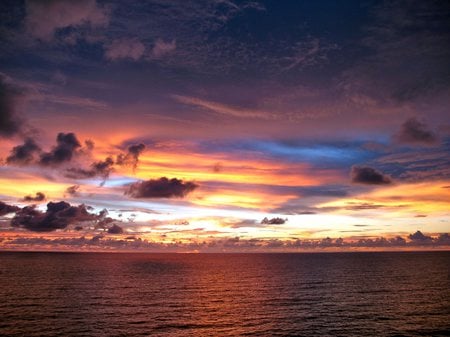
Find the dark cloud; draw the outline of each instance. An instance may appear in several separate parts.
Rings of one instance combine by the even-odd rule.
[[[58,165],[71,160],[76,150],[82,146],[74,133],[59,133],[56,138],[57,144],[50,152],[43,153],[40,158],[40,164],[47,166],[50,165]]]
[[[285,219],[277,217],[269,219],[266,216],[261,222],[261,224],[265,224],[278,225],[283,224],[287,222],[287,219]]]
[[[23,198],[23,201],[28,202],[40,202],[45,200],[46,198],[45,194],[41,192],[37,192],[35,196],[28,195]]]
[[[16,108],[17,100],[21,95],[20,91],[11,84],[4,75],[0,73],[0,137],[10,137],[16,134],[20,131],[21,124],[16,114]]]
[[[11,225],[15,227],[22,227],[28,230],[38,232],[47,232],[59,229],[64,229],[69,225],[74,223],[98,219],[98,215],[92,214],[88,212],[88,207],[84,205],[72,206],[68,203],[63,201],[58,202],[49,202],[47,205],[47,210],[44,212],[39,211],[33,206],[27,206],[17,211],[15,215],[11,221]]]
[[[90,169],[74,168],[70,168],[66,170],[66,176],[70,178],[79,179],[93,178],[98,176],[103,178],[103,184],[109,176],[113,169],[114,162],[111,157],[107,157],[104,161],[100,161],[92,163]]]
[[[221,238],[208,241],[204,241],[200,242],[195,240],[182,243],[178,241],[166,242],[160,242],[148,241],[138,237],[130,236],[120,240],[111,238],[107,238],[103,235],[95,235],[91,239],[84,237],[73,238],[15,237],[5,241],[3,245],[17,246],[38,247],[42,246],[67,247],[91,247],[93,248],[104,247],[120,249],[128,249],[157,252],[168,251],[175,251],[185,250],[190,251],[195,250],[207,252],[219,252],[228,251],[233,252],[260,251],[310,251],[336,248],[346,250],[352,250],[356,248],[411,248],[425,246],[421,241],[417,242],[413,240],[408,240],[403,237],[399,236],[392,238],[386,238],[382,237],[353,239],[333,238],[312,239],[304,240],[293,238],[289,240],[269,239],[245,239],[238,237]],[[431,242],[427,243],[427,247],[446,247],[450,246],[450,235],[442,232],[439,236],[431,238]]]
[[[75,196],[77,194],[80,187],[79,185],[71,185],[73,186],[69,186],[66,190],[66,193],[72,196]]]
[[[1,201],[0,202],[0,216],[3,216],[7,214],[14,213],[20,210],[20,208],[16,206],[7,204]]]
[[[392,183],[391,178],[377,170],[371,167],[367,167],[353,166],[351,169],[351,179],[353,183],[365,184],[372,185],[384,185]]]
[[[407,237],[413,242],[419,244],[428,244],[433,242],[433,239],[429,236],[424,235],[421,231],[417,230],[414,234],[411,234]]]
[[[107,209],[103,209],[99,214],[98,217],[98,221],[95,227],[97,228],[106,229],[108,225],[115,221],[114,220],[113,218],[107,216],[109,212],[108,211]]]
[[[35,159],[35,155],[41,152],[40,148],[32,138],[26,138],[24,144],[16,146],[12,149],[10,154],[5,161],[9,164],[20,165],[26,165],[32,163]]]
[[[122,234],[124,232],[123,228],[119,226],[116,224],[115,223],[112,227],[108,228],[108,231],[106,231],[110,234]]]
[[[401,128],[399,132],[395,137],[398,142],[407,144],[424,145],[434,145],[438,143],[438,138],[435,133],[429,130],[425,123],[415,118],[410,118],[403,123]]]
[[[139,161],[139,157],[146,147],[144,143],[138,143],[140,144],[135,144],[128,147],[128,152],[125,154],[120,154],[117,156],[116,163],[118,165],[128,165],[132,166],[134,171],[136,169]]]
[[[182,198],[194,190],[199,186],[192,182],[183,182],[182,180],[175,178],[169,179],[165,177],[157,179],[151,179],[147,181],[143,181],[134,183],[130,185],[125,193],[127,195],[129,195],[134,198]]]
[[[384,205],[371,203],[368,202],[364,203],[348,202],[348,206],[344,207],[344,209],[349,210],[357,211],[362,210],[368,210],[377,209],[385,207]]]
[[[450,245],[450,235],[447,233],[441,233],[435,241],[438,245]]]
[[[221,173],[223,170],[223,164],[220,162],[218,162],[214,164],[213,168],[213,172],[216,173]]]
[[[258,227],[259,225],[257,221],[252,219],[244,219],[244,220],[232,223],[233,224],[229,224],[229,227],[233,228],[250,227]]]
[[[85,143],[84,141],[87,150],[90,151],[92,151],[94,149],[95,145],[94,141],[87,139],[89,140],[85,140]]]

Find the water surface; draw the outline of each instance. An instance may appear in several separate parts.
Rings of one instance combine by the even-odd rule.
[[[355,253],[279,254],[129,254],[107,253],[18,253],[2,252],[0,256],[0,335],[5,336],[445,336],[450,332],[450,252]]]

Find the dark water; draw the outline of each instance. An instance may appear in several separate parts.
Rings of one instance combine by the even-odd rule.
[[[0,336],[440,336],[450,336],[450,252],[289,254],[138,254],[69,253],[0,253]]]

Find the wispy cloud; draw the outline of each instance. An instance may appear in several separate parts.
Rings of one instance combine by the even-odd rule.
[[[189,105],[195,106],[209,110],[219,114],[242,118],[258,118],[267,120],[271,120],[276,119],[276,115],[272,113],[266,111],[262,111],[255,109],[249,109],[231,106],[220,103],[215,102],[187,96],[177,95],[173,95],[172,97],[179,102]]]
[[[329,51],[333,50],[338,48],[336,44],[325,43],[318,38],[310,38],[300,41],[294,44],[292,48],[292,55],[283,57],[278,61],[287,65],[281,67],[281,71],[287,71],[296,68],[300,69],[320,64],[327,61],[327,55]]]
[[[34,37],[44,41],[49,41],[53,38],[54,34],[57,30],[73,26],[92,25],[92,26],[105,25],[108,23],[109,19],[108,11],[103,7],[99,7],[95,0],[81,0],[77,1],[63,0],[38,1],[34,0],[30,0],[26,2],[26,9],[25,26],[28,33]]]

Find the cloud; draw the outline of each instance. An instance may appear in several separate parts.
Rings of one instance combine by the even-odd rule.
[[[408,0],[410,1],[381,1],[376,5],[372,7],[368,14],[372,16],[362,28],[366,35],[361,41],[362,45],[370,52],[364,57],[356,58],[353,66],[344,72],[348,87],[348,94],[352,96],[357,95],[365,96],[377,103],[379,110],[387,111],[385,104],[399,108],[398,112],[403,115],[404,112],[421,111],[425,108],[427,114],[440,115],[445,118],[445,109],[439,108],[447,104],[449,84],[448,75],[450,52],[449,41],[448,16],[441,13],[448,13],[448,2],[432,1]],[[440,102],[443,97],[447,102]]]
[[[2,246],[19,248],[25,246],[29,249],[37,249],[50,246],[60,249],[68,249],[72,250],[78,247],[98,249],[99,248],[110,248],[124,250],[161,252],[166,251],[176,252],[185,251],[222,252],[250,252],[281,251],[285,252],[294,251],[344,250],[385,248],[389,247],[395,249],[414,248],[423,246],[432,247],[450,247],[450,235],[446,233],[441,233],[436,237],[431,238],[431,242],[425,244],[404,238],[400,236],[389,238],[384,237],[351,239],[335,238],[330,237],[304,240],[298,239],[283,240],[277,239],[246,239],[238,237],[229,237],[212,239],[207,241],[200,241],[193,239],[182,242],[177,241],[167,242],[150,241],[134,236],[129,236],[122,239],[107,238],[103,235],[96,235],[91,238],[81,237],[65,237],[53,238],[16,236],[4,239]]]
[[[266,216],[261,222],[261,224],[265,224],[276,225],[285,224],[287,221],[287,219],[285,219],[277,217],[269,219]]]
[[[20,210],[20,208],[16,206],[7,204],[1,201],[0,202],[0,216],[3,216],[12,213],[14,213]]]
[[[72,196],[73,196],[77,195],[78,191],[79,191],[80,187],[79,185],[71,185],[73,186],[69,186],[66,190],[66,193]]]
[[[17,211],[10,224],[15,227],[22,227],[28,230],[38,232],[48,232],[53,230],[66,228],[69,224],[98,219],[97,215],[89,213],[86,205],[72,206],[68,202],[61,201],[59,202],[49,202],[47,205],[47,210],[44,212],[39,211],[33,206],[27,206]]]
[[[324,43],[324,42],[317,38],[309,38],[305,40],[298,42],[291,48],[293,51],[293,55],[291,56],[284,57],[281,59],[282,63],[287,63],[287,65],[283,66],[281,70],[286,71],[291,70],[296,68],[300,69],[320,64],[327,60],[327,55],[330,51],[338,48],[337,45]]]
[[[230,223],[227,223],[227,226],[231,228],[251,227],[259,227],[259,225],[257,221],[253,219],[245,219],[243,220]]]
[[[146,147],[144,143],[138,143],[140,144],[135,144],[128,147],[128,152],[125,154],[119,154],[116,159],[116,164],[121,165],[131,165],[133,168],[133,170],[136,170],[139,161],[139,157]]]
[[[70,168],[66,170],[66,176],[70,178],[77,179],[85,179],[94,177],[99,176],[103,178],[103,184],[109,176],[113,169],[114,162],[111,157],[107,157],[104,161],[99,161],[92,163],[90,169],[76,168]]]
[[[37,192],[35,196],[28,195],[23,198],[23,201],[28,202],[37,202],[44,201],[46,198],[45,194],[41,192]]]
[[[421,231],[417,230],[414,234],[410,234],[408,237],[412,242],[420,244],[425,244],[432,243],[433,241],[433,239],[429,236],[424,235]]]
[[[447,233],[441,233],[435,241],[438,245],[450,245],[450,235]]]
[[[57,136],[57,145],[50,152],[44,153],[41,155],[39,163],[45,166],[52,165],[58,165],[71,160],[76,150],[82,146],[74,133],[59,133]]]
[[[107,232],[110,234],[122,234],[124,232],[123,228],[119,226],[116,224],[115,223],[112,227],[108,228]]]
[[[182,198],[194,190],[199,186],[192,182],[183,182],[182,180],[175,178],[169,179],[165,177],[157,179],[152,179],[145,181],[137,182],[130,185],[125,193],[125,194],[130,196],[134,198]]]
[[[353,183],[365,184],[372,185],[384,185],[392,183],[391,178],[377,170],[371,167],[367,167],[353,166],[351,169],[351,179]]]
[[[439,147],[418,147],[407,149],[403,148],[400,152],[395,153],[391,153],[376,159],[376,163],[391,168],[398,178],[402,180],[415,182],[437,180],[446,181],[450,175],[450,158],[448,154],[450,150],[450,144],[444,144]]]
[[[107,103],[97,100],[89,98],[67,95],[55,94],[43,92],[38,92],[30,95],[29,100],[37,102],[41,102],[45,104],[53,104],[58,106],[62,105],[70,107],[74,107],[82,109],[91,110],[103,110],[103,111],[109,107]]]
[[[436,134],[429,130],[426,124],[420,121],[415,118],[410,118],[404,122],[399,132],[395,137],[398,142],[407,144],[424,145],[435,145],[438,141]]]
[[[12,84],[6,76],[0,73],[0,137],[10,137],[20,132],[21,124],[18,118],[16,112],[16,108],[17,100],[21,95],[20,90],[14,86]]]
[[[355,211],[364,210],[369,210],[382,208],[387,206],[380,204],[376,204],[369,202],[360,202],[362,203],[354,202],[347,202],[348,206],[344,207],[344,209],[349,210]]]
[[[56,138],[56,145],[49,152],[43,152],[32,138],[27,138],[23,144],[14,147],[6,159],[6,164],[19,165],[26,165],[57,166],[70,162],[75,155],[79,158],[83,156],[90,157],[95,144],[89,140],[85,141],[85,147],[83,147],[77,137],[74,133],[59,133]],[[131,165],[135,171],[139,161],[139,157],[144,150],[146,146],[141,143],[130,145],[126,154],[119,154],[115,163],[112,157],[107,157],[105,160],[93,162],[88,168],[82,167],[72,167],[64,170],[64,175],[69,178],[76,179],[84,179],[96,177],[103,177],[103,184],[114,169],[114,165]]]
[[[217,113],[234,117],[245,118],[257,118],[264,119],[268,120],[275,119],[275,115],[269,112],[253,109],[249,109],[231,106],[220,103],[215,102],[201,99],[198,98],[179,95],[173,95],[172,97],[176,100],[184,104],[191,105],[206,109]]]
[[[20,165],[26,165],[32,163],[35,159],[35,154],[41,153],[41,149],[32,138],[25,138],[24,144],[16,146],[11,150],[11,153],[6,159],[7,164]]]
[[[95,0],[79,0],[75,1],[67,0],[48,0],[44,1],[36,0],[27,0],[26,5],[25,28],[30,35],[40,40],[49,41],[53,39],[55,32],[61,29],[69,27],[77,27],[86,25],[95,26],[100,26],[108,24],[109,19],[107,11],[104,7],[99,7]]]
[[[140,42],[136,37],[131,39],[118,39],[114,40],[109,44],[105,46],[105,57],[110,60],[114,61],[122,59],[131,59],[135,61],[139,60],[143,56],[145,51],[145,47],[142,42]]]
[[[163,57],[164,56],[173,52],[176,48],[176,41],[174,40],[167,42],[161,39],[157,39],[152,49],[151,54],[152,58],[158,59]]]

